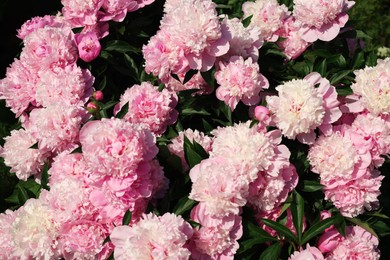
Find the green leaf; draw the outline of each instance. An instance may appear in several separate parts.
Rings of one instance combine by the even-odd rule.
[[[304,209],[304,200],[303,198],[298,192],[294,191],[293,194],[293,201],[290,207],[291,212],[294,225],[295,228],[297,232],[298,240],[298,241],[301,246],[302,233],[303,229]]]
[[[363,66],[365,62],[364,54],[361,50],[361,52],[357,52],[354,57],[352,63],[352,67],[353,69],[357,69]]]
[[[49,177],[48,171],[49,169],[49,163],[46,163],[43,168],[42,172],[41,173],[41,186],[43,189],[50,190],[49,185],[48,187]]]
[[[129,103],[127,102],[120,110],[116,115],[116,118],[122,119],[128,112],[129,107]]]
[[[339,217],[340,216],[333,216],[331,217],[318,222],[310,227],[307,231],[305,231],[302,239],[301,244],[302,245],[306,244],[309,240],[316,236],[320,234],[327,228],[334,224],[335,222]]]
[[[333,85],[343,79],[353,71],[350,70],[344,70],[340,71],[331,77],[330,82]]]
[[[194,228],[200,228],[201,226],[201,224],[195,221],[191,220],[187,220],[188,223]]]
[[[129,68],[131,72],[133,78],[139,81],[139,72],[138,67],[136,63],[133,58],[132,58],[128,55],[125,52],[124,55],[124,59],[126,64]]]
[[[327,66],[327,59],[325,59],[317,66],[316,70],[319,74],[320,73],[321,76],[324,77],[326,76]]]
[[[184,137],[184,151],[186,160],[190,168],[191,168],[200,163],[204,158],[194,150],[193,145],[185,135]]]
[[[349,221],[357,225],[358,225],[363,228],[376,237],[379,238],[377,234],[376,233],[373,228],[372,229],[368,223],[361,220],[357,218],[345,218]]]
[[[82,147],[80,146],[76,148],[71,152],[71,154],[82,153]]]
[[[129,225],[130,221],[131,223],[132,216],[132,212],[129,210],[127,210],[122,220],[122,225],[126,226]]]
[[[267,232],[263,229],[257,225],[253,224],[252,222],[247,220],[243,220],[243,227],[246,232],[247,234],[248,232],[248,237],[253,238],[259,239],[260,238],[264,239],[267,241],[278,241],[278,239],[272,236]]]
[[[261,220],[264,224],[273,229],[278,233],[280,237],[284,237],[287,239],[296,243],[298,243],[297,237],[285,226],[277,222],[267,219],[262,218]]]
[[[38,144],[38,142],[36,142],[36,143],[29,147],[28,149],[39,149]]]
[[[183,84],[187,83],[194,75],[198,73],[198,70],[194,70],[192,69],[188,71],[185,76],[183,82]]]
[[[180,114],[183,115],[203,115],[208,116],[211,114],[204,109],[202,107],[201,109],[197,109],[192,107],[187,107],[189,108],[184,108],[181,112]]]
[[[356,37],[362,39],[366,39],[370,40],[373,38],[364,32],[360,30],[356,30]]]
[[[215,68],[212,69],[208,71],[204,72],[200,71],[201,75],[206,82],[210,87],[214,89],[215,87],[215,78],[214,76],[215,72]]]
[[[281,251],[282,247],[283,246],[279,243],[276,243],[270,246],[265,250],[263,252],[260,256],[259,260],[277,260],[279,259],[279,255]]]
[[[198,202],[193,200],[192,200],[187,197],[184,197],[180,199],[173,210],[173,214],[174,213],[177,215],[181,215],[189,210],[193,208],[193,206]]]
[[[317,181],[304,180],[303,183],[303,188],[301,190],[305,192],[314,192],[319,191],[323,189],[324,185],[321,184]]]
[[[352,89],[349,87],[338,87],[337,86],[336,91],[339,97],[340,96],[345,96],[349,95],[353,93]]]
[[[122,53],[125,53],[130,52],[138,54],[140,53],[140,49],[130,45],[130,44],[124,41],[120,40],[114,40],[107,43],[105,48],[103,49],[106,51],[114,51]]]
[[[251,15],[242,20],[242,23],[245,28],[247,28],[251,22],[251,20],[253,16],[254,15]]]

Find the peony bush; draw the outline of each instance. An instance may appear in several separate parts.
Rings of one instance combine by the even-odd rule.
[[[348,17],[356,2],[344,0],[316,1],[291,0],[216,1],[208,0],[62,0],[60,10],[25,21],[15,33],[21,43],[20,53],[8,67],[0,83],[0,98],[14,118],[15,124],[5,129],[0,148],[2,187],[7,187],[0,197],[0,259],[292,259],[385,259],[390,253],[386,247],[390,230],[390,184],[387,175],[390,168],[390,57],[376,57],[375,52],[364,48],[364,42],[371,39]]]

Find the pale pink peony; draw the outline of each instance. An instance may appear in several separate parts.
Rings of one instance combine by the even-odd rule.
[[[10,171],[15,173],[18,178],[25,181],[31,176],[38,176],[43,168],[46,161],[51,154],[44,151],[45,150],[30,148],[31,147],[38,142],[38,139],[33,137],[32,133],[23,129],[11,131],[11,135],[5,138],[5,143],[3,148],[0,147],[0,156],[4,158],[4,164],[11,168]]]
[[[23,114],[21,113],[27,112],[30,106],[35,106],[36,104],[35,96],[36,92],[36,83],[38,79],[38,75],[26,68],[26,66],[21,60],[15,59],[13,63],[7,68],[6,77],[0,81],[0,99],[6,100],[6,106],[10,108],[12,112],[16,114],[16,118]]]
[[[58,236],[56,239],[57,246],[59,251],[65,260],[78,259],[92,260],[97,259],[106,259],[109,254],[108,250],[111,243],[104,243],[104,241],[109,234],[106,228],[102,225],[95,221],[91,221],[83,219],[75,222],[70,222],[63,224],[58,232]]]
[[[157,87],[154,86],[148,82],[142,82],[141,85],[134,85],[130,88],[127,89],[120,99],[120,103],[117,104],[114,109],[114,114],[117,114],[124,105],[128,102],[128,113],[122,118],[126,121],[132,123],[141,125],[155,134],[160,135],[164,133],[168,125],[170,125],[177,121],[178,112],[174,109],[177,103],[177,95],[164,89],[160,92]]]
[[[215,74],[215,78],[219,86],[216,91],[216,95],[218,99],[225,102],[225,104],[229,106],[232,111],[235,109],[240,100],[246,105],[250,106],[259,103],[260,99],[260,91],[263,89],[267,89],[269,85],[268,81],[259,71],[259,65],[252,61],[252,57],[245,60],[240,56],[232,56],[227,64],[220,62],[219,65],[219,70]]]
[[[185,73],[191,69],[206,71],[212,68],[217,57],[224,55],[229,50],[228,33],[223,31],[219,23],[215,5],[211,0],[184,0],[171,5],[170,8],[165,8],[166,12],[161,21],[160,29],[155,36],[152,37],[147,45],[143,46],[143,54],[146,62],[145,67],[146,72],[151,73],[155,76],[158,76],[164,83],[168,82],[171,73],[178,74]],[[168,1],[167,5],[172,4]]]
[[[202,202],[192,209],[191,214],[191,219],[201,225],[200,227],[194,229],[194,233],[190,243],[191,257],[194,259],[200,259],[204,260],[209,259],[233,259],[235,254],[239,247],[238,241],[241,237],[243,233],[243,230],[240,216],[234,214],[230,214],[221,218],[214,217],[207,214],[207,209]]]
[[[300,251],[296,251],[287,259],[290,260],[323,260],[325,259],[320,250],[317,249],[319,248],[314,247],[310,247],[310,245],[307,245],[305,250]]]
[[[220,157],[212,157],[202,161],[191,169],[189,174],[192,182],[192,189],[189,198],[203,203],[206,210],[205,214],[217,217],[225,217],[231,214],[239,214],[240,208],[246,204],[246,198],[248,194],[248,187],[249,183],[243,171],[230,161]]]
[[[6,210],[5,212],[0,214],[0,259],[4,259],[17,260],[17,257],[11,257],[13,251],[15,247],[13,242],[11,230],[11,224],[15,221],[16,215],[17,217],[16,212],[10,210]]]
[[[289,17],[288,19],[284,20],[283,25],[277,33],[279,36],[285,38],[282,40],[277,42],[277,45],[281,48],[283,52],[289,60],[291,59],[295,59],[301,55],[310,45],[312,44],[304,40],[301,36],[299,31],[300,27],[293,17]]]
[[[56,214],[56,221],[62,224],[66,222],[82,219],[86,219],[93,220],[97,210],[92,205],[89,200],[89,195],[92,188],[87,185],[83,180],[74,175],[65,175],[67,177],[60,181],[54,182],[50,179],[50,192],[43,190],[40,195],[40,200],[44,201]],[[58,160],[57,162],[55,167],[58,167]],[[53,172],[50,169],[49,174]]]
[[[47,205],[40,200],[36,199],[29,199],[24,205],[15,212],[16,216],[10,227],[10,232],[12,236],[13,250],[11,257],[14,257],[20,259],[50,259],[59,258],[56,254],[56,244],[54,243],[60,227],[56,220],[56,217],[53,210]]]
[[[72,31],[67,27],[62,28],[46,27],[44,28],[40,28],[28,35],[24,40],[24,47],[21,54],[21,59],[28,69],[35,71],[51,69],[58,67],[63,68],[76,62],[78,58],[77,47],[74,41]]]
[[[212,138],[197,130],[193,130],[189,128],[184,131],[179,132],[177,137],[171,139],[171,143],[167,145],[168,148],[171,153],[177,155],[181,160],[183,172],[189,170],[189,167],[187,163],[185,158],[184,147],[184,136],[188,138],[191,142],[195,141],[200,144],[207,153],[211,151],[213,138],[212,140]]]
[[[40,28],[45,28],[43,27],[49,26],[53,27],[57,25],[55,17],[50,15],[46,15],[42,17],[33,17],[29,20],[25,22],[17,32],[18,32],[17,37],[23,40],[23,39],[31,33]]]
[[[87,0],[89,1],[81,0],[60,0],[63,6],[62,11],[64,18],[71,23],[73,27],[82,27],[86,25],[93,25],[97,23],[98,19],[98,12],[100,8],[101,8],[103,4],[103,0]]]
[[[66,181],[66,180],[75,178],[80,179],[88,178],[88,174],[89,172],[83,157],[82,153],[75,153],[63,152],[54,157],[52,160],[51,166],[48,172],[50,174],[49,185],[50,186],[60,182]]]
[[[114,252],[114,257],[119,260],[126,259],[189,259],[190,255],[190,251],[185,246],[186,242],[192,237],[193,231],[191,227],[181,216],[177,216],[171,213],[167,213],[158,217],[150,213],[147,215],[143,215],[143,218],[137,223],[130,226],[118,226],[114,228],[110,236],[110,238],[115,247]]]
[[[345,239],[338,244],[337,247],[327,254],[326,257],[327,260],[344,260],[351,259],[374,260],[380,260],[380,252],[378,248],[379,242],[377,238],[366,230],[359,226],[351,226],[347,227]]]
[[[248,1],[243,4],[242,8],[244,15],[243,17],[244,19],[252,15],[251,22],[249,27],[254,27],[259,29],[260,33],[260,37],[264,38],[264,40],[274,42],[278,39],[278,35],[274,33],[283,25],[283,21],[288,17],[290,13],[287,8],[284,4],[280,5],[277,0],[257,0],[253,2]]]
[[[108,119],[103,119],[100,121],[91,121],[85,124],[80,131],[80,142],[82,146],[84,158],[89,167],[95,172],[103,176],[108,176],[125,177],[134,174],[138,168],[152,160],[157,154],[158,150],[154,142],[154,138],[151,132],[145,129],[141,129],[137,126],[119,119],[112,118]]]
[[[258,211],[269,212],[280,206],[287,198],[289,193],[295,188],[298,183],[298,175],[294,166],[292,164],[289,166],[281,169],[279,175],[275,177],[268,175],[265,173],[260,172],[258,178],[253,182],[249,185],[249,189],[248,204],[255,208],[257,212]]]
[[[382,180],[385,176],[381,176],[378,170],[375,169],[370,172],[368,169],[366,174],[360,178],[351,180],[347,182],[343,181],[339,183],[337,181],[331,185],[325,186],[324,189],[325,199],[332,201],[335,207],[339,209],[341,214],[346,217],[354,217],[365,212],[365,209],[369,211],[374,210],[379,208],[379,203],[378,196],[381,194],[380,189]]]
[[[351,88],[356,95],[360,98],[358,102],[362,107],[366,109],[370,112],[376,115],[382,114],[386,115],[390,114],[390,58],[383,60],[379,60],[377,65],[373,67],[367,67],[363,69],[354,72],[356,76],[355,81],[351,86]]]
[[[263,39],[260,35],[260,29],[257,27],[249,27],[245,28],[241,21],[237,18],[228,19],[227,15],[222,22],[222,26],[226,26],[227,30],[231,36],[229,42],[230,47],[228,53],[221,57],[225,60],[229,60],[230,56],[241,56],[245,59],[251,57],[253,61],[257,62],[259,53],[258,49],[260,49],[263,43]]]
[[[36,84],[36,102],[45,107],[58,104],[74,106],[83,106],[92,94],[93,90],[92,86],[94,81],[94,78],[88,70],[82,69],[75,64],[64,68],[55,68],[52,70],[39,71],[39,79]]]
[[[303,0],[294,0],[294,5],[293,16],[299,23],[301,28],[300,31],[303,39],[308,42],[313,42],[319,39],[323,41],[330,41],[336,37],[339,33],[341,28],[345,25],[349,17],[345,12],[352,7],[355,3],[354,1],[342,0],[330,0],[326,1],[320,0],[309,1]]]
[[[210,153],[211,157],[221,157],[239,166],[244,172],[249,183],[257,179],[259,171],[266,171],[268,175],[277,176],[279,173],[279,169],[289,165],[290,152],[286,146],[280,145],[281,139],[281,134],[279,130],[275,130],[267,133],[259,132],[256,127],[257,126],[250,127],[250,121],[245,122],[222,128],[220,126],[211,133],[215,136],[213,143],[213,147]]]
[[[87,111],[82,108],[63,105],[59,103],[57,103],[44,108],[38,108],[31,111],[29,119],[25,124],[26,129],[38,140],[38,146],[40,150],[50,152],[57,154],[63,151],[67,150],[71,151],[77,147],[80,126],[88,119]]]
[[[78,49],[79,56],[82,60],[86,62],[90,62],[96,58],[100,53],[101,47],[97,34],[93,31],[89,31],[89,32],[77,34],[76,33],[75,38]]]
[[[320,136],[316,142],[310,147],[308,155],[312,171],[320,175],[322,182],[329,182],[337,178],[351,179],[355,170],[355,167],[361,160],[357,151],[352,142],[349,138],[345,137],[338,132],[336,132],[328,137],[324,136]]]
[[[369,113],[367,114],[358,114],[352,124],[352,132],[360,133],[359,135],[363,136],[364,141],[371,145],[370,151],[373,163],[375,167],[379,167],[383,164],[385,160],[382,156],[390,153],[390,123],[389,118],[381,117]]]
[[[307,144],[312,144],[316,137],[314,130],[318,127],[324,134],[329,134],[331,129],[331,123],[335,122],[342,114],[339,108],[339,103],[337,99],[337,93],[334,87],[330,85],[328,80],[321,77],[319,73],[313,72],[301,80],[294,79],[276,87],[279,96],[267,96],[266,99],[269,110],[274,114],[274,122],[277,126],[287,138],[292,139],[296,138],[301,142]],[[319,87],[314,87],[319,83]]]
[[[136,0],[104,0],[102,5],[103,13],[102,17],[100,17],[100,21],[108,21],[112,20],[118,22],[122,22],[125,18],[127,14],[128,11],[133,11],[139,8]]]

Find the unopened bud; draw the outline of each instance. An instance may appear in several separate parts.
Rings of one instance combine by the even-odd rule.
[[[103,100],[104,96],[102,91],[98,90],[99,91],[95,91],[93,94],[93,98],[98,101],[99,101]]]

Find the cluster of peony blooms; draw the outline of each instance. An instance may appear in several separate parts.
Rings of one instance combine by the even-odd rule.
[[[248,1],[242,5],[243,19],[252,18],[247,28],[241,19],[217,15],[216,4],[209,0],[166,0],[164,14],[158,31],[142,49],[145,61],[145,71],[156,76],[165,87],[162,91],[148,81],[133,85],[124,92],[114,109],[114,115],[119,115],[127,107],[127,113],[121,118],[94,118],[87,112],[95,107],[89,101],[102,100],[101,93],[93,88],[94,78],[89,71],[76,65],[79,58],[88,63],[98,56],[101,49],[99,40],[108,35],[108,21],[122,22],[127,14],[154,2],[154,0],[62,0],[63,10],[56,16],[34,17],[23,25],[17,35],[25,43],[21,54],[9,67],[5,78],[0,81],[0,97],[22,122],[22,128],[11,132],[0,149],[0,156],[20,180],[32,178],[39,182],[44,165],[49,165],[49,190],[42,190],[38,199],[30,199],[19,209],[0,214],[0,259],[107,259],[112,253],[116,259],[233,259],[239,247],[238,241],[243,235],[242,215],[243,207],[251,208],[260,227],[273,236],[278,236],[277,232],[264,224],[261,219],[277,220],[284,212],[283,204],[298,184],[298,173],[290,158],[289,148],[282,143],[282,138],[296,140],[308,146],[308,158],[312,172],[318,174],[325,196],[345,217],[353,217],[379,207],[378,197],[382,178],[378,169],[384,162],[383,156],[390,153],[390,59],[379,60],[377,66],[355,71],[356,79],[352,86],[353,94],[344,98],[338,97],[335,87],[317,73],[311,73],[302,79],[294,79],[276,86],[275,94],[262,95],[270,86],[269,81],[260,73],[259,50],[264,42],[277,42],[287,59],[295,59],[317,40],[329,41],[335,38],[349,18],[346,12],[355,2],[345,0],[315,1],[293,0],[293,12],[275,0]],[[180,158],[183,173],[188,174],[192,185],[188,198],[196,202],[188,219],[169,213],[159,216],[146,212],[149,203],[156,205],[169,189],[169,181],[156,157],[159,151],[156,142],[177,119],[178,90],[197,89],[197,95],[213,94],[234,112],[239,102],[254,109],[252,115],[258,122],[254,124],[250,121],[213,129],[209,135],[188,127],[169,140],[168,151]],[[379,259],[378,240],[359,226],[348,226],[344,238],[333,227],[320,236],[318,248],[308,245],[306,249],[292,254],[289,259],[347,259],[359,255],[366,259]],[[185,158],[185,139],[199,144],[210,157],[191,168]],[[215,79],[218,85],[214,93],[201,74],[216,68]],[[291,211],[286,209],[286,226],[295,234]],[[184,82],[185,74],[193,69],[198,71],[189,81]],[[122,225],[126,212],[132,212],[130,225]],[[71,30],[80,27],[82,31],[76,34]],[[190,220],[199,224],[192,228]],[[259,105],[262,99],[267,105]]]

